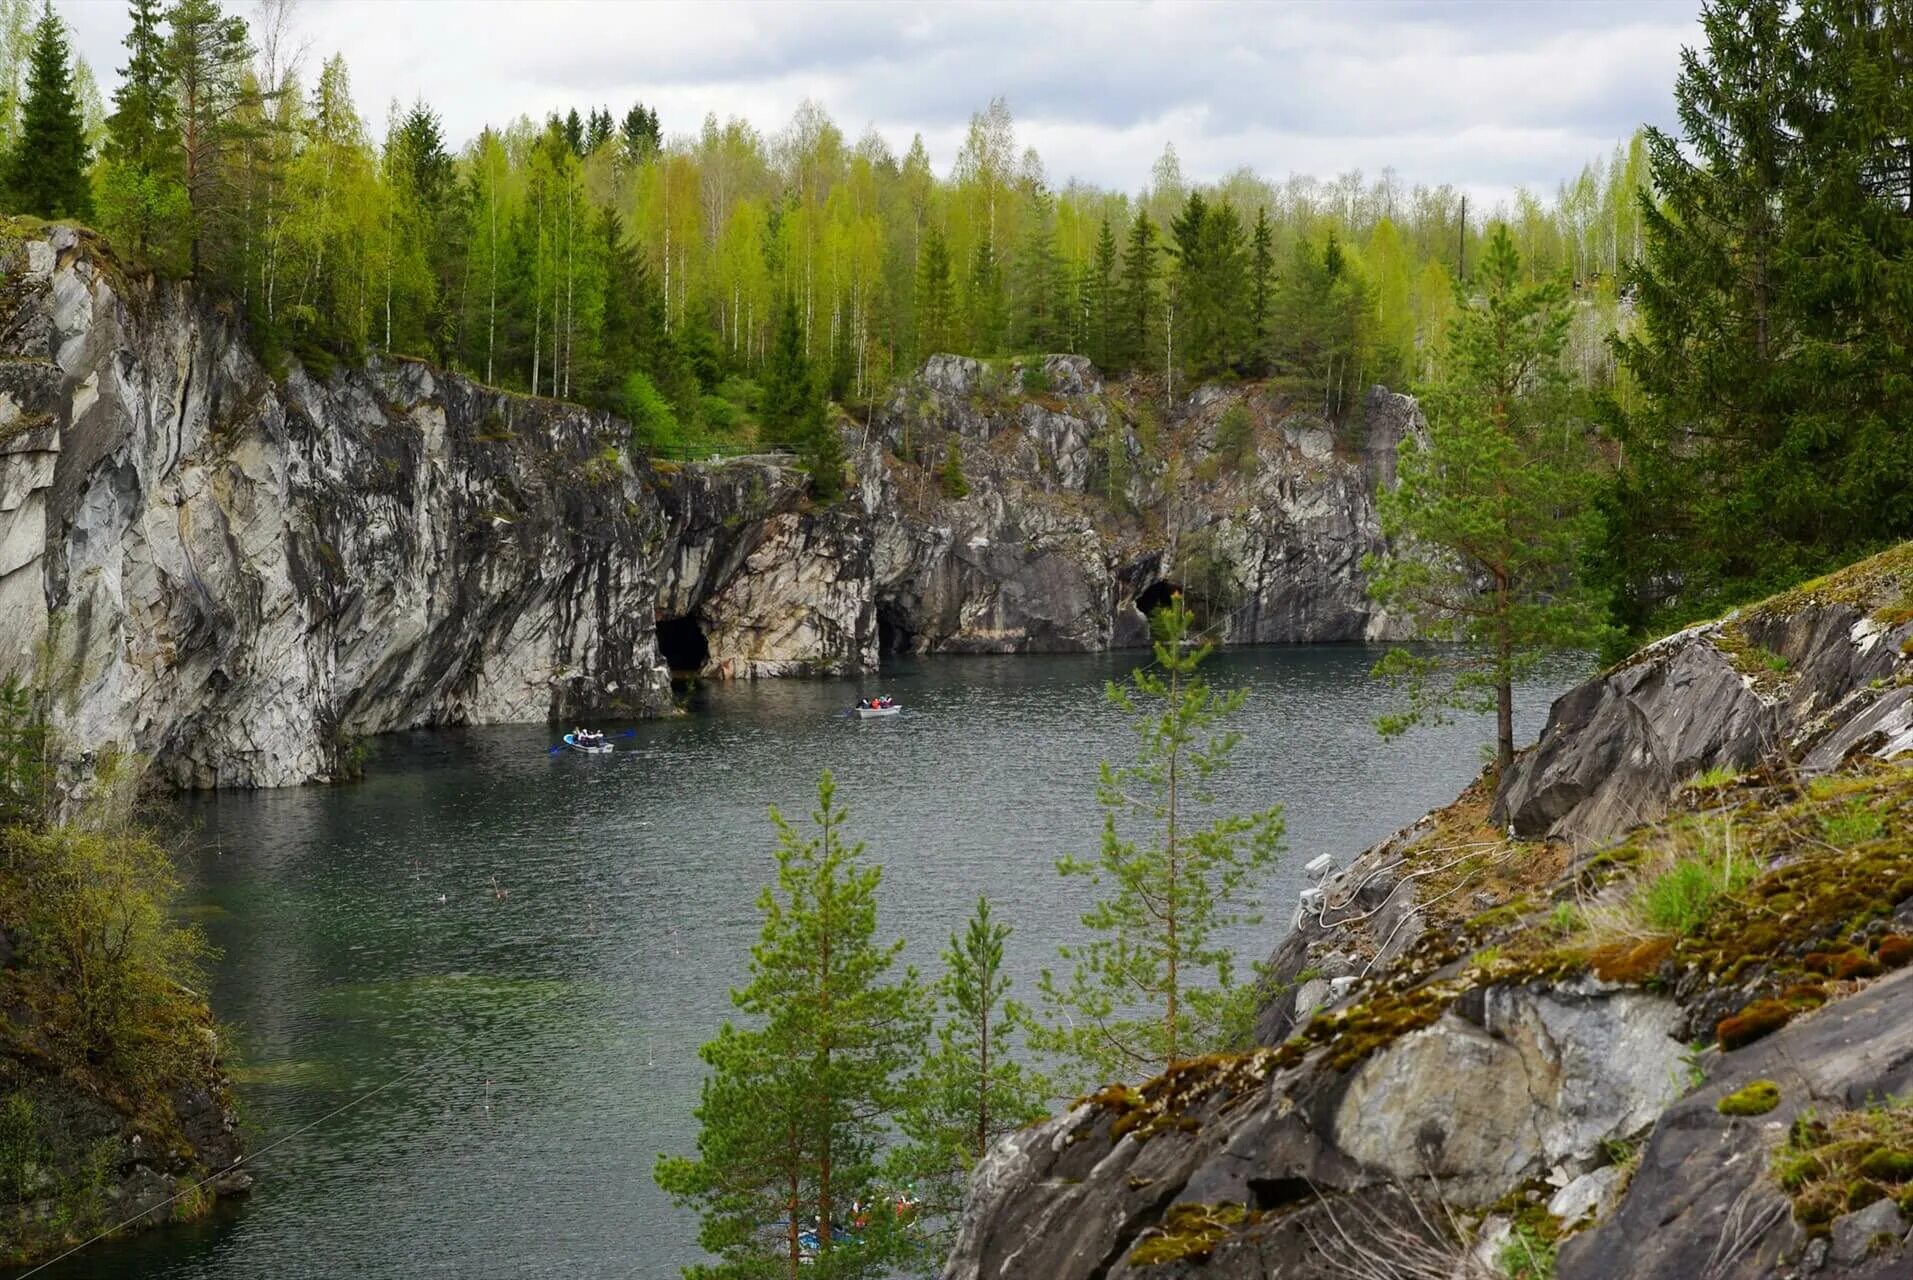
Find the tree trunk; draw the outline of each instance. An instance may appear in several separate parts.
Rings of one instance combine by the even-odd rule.
[[[1496,658],[1497,746],[1496,757],[1498,778],[1505,779],[1512,762],[1513,752],[1513,722],[1511,672],[1513,644],[1510,628],[1511,592],[1506,572],[1496,570]]]

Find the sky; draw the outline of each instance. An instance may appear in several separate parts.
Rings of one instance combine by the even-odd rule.
[[[782,130],[804,98],[819,101],[852,140],[874,127],[900,156],[920,132],[939,173],[948,173],[971,114],[1002,94],[1015,117],[1019,144],[1036,146],[1055,185],[1073,178],[1132,192],[1142,189],[1166,143],[1176,147],[1185,179],[1210,182],[1244,165],[1268,177],[1394,169],[1407,184],[1449,182],[1492,204],[1524,185],[1544,196],[1643,124],[1672,125],[1672,87],[1682,46],[1699,43],[1698,0],[1410,3],[1404,0],[1222,2],[862,3],[851,0],[700,0],[298,0],[294,21],[309,84],[325,56],[344,54],[360,109],[380,136],[390,103],[423,97],[443,118],[448,139],[461,144],[488,123],[604,104],[618,116],[636,99],[658,109],[666,134],[695,132],[707,114],[743,117],[767,135]],[[55,0],[110,97],[128,23],[124,0]],[[228,0],[229,11],[252,17],[252,0]]]

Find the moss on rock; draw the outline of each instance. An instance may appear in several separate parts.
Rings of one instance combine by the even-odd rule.
[[[1749,1117],[1763,1115],[1774,1110],[1779,1104],[1781,1097],[1780,1087],[1772,1080],[1758,1079],[1723,1097],[1716,1104],[1716,1110],[1723,1115],[1739,1117]]]

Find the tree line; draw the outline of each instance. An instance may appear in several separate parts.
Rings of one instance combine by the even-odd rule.
[[[216,287],[241,304],[258,345],[317,364],[383,350],[429,356],[494,384],[624,409],[638,372],[685,425],[727,430],[757,409],[747,388],[773,360],[786,302],[795,309],[804,356],[836,402],[870,401],[928,353],[1084,352],[1112,373],[1141,372],[1182,384],[1222,374],[1285,376],[1339,407],[1362,384],[1421,376],[1440,344],[1455,278],[1480,251],[1491,216],[1449,186],[1407,188],[1393,173],[1268,181],[1245,169],[1207,186],[1186,181],[1171,146],[1136,196],[1050,178],[1000,98],[975,115],[949,173],[938,175],[919,136],[899,155],[874,131],[853,141],[813,102],[771,135],[736,117],[669,134],[653,108],[590,106],[501,123],[459,146],[427,103],[392,104],[381,131],[358,113],[342,58],[306,68],[292,47],[292,0],[268,0],[249,24],[211,0],[132,0],[121,81],[105,114],[50,5],[33,21],[31,0],[0,0],[0,126],[11,205],[25,213],[92,220],[133,263]],[[1563,185],[1550,205],[1525,192],[1505,210],[1533,272],[1575,271],[1594,291],[1639,250],[1642,153],[1635,142]]]

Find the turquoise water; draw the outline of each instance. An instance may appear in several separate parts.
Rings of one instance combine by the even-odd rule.
[[[861,682],[773,682],[701,689],[688,716],[638,726],[609,758],[549,753],[555,734],[536,726],[411,733],[380,739],[362,785],[209,796],[178,805],[191,857],[189,908],[223,952],[213,1003],[236,1036],[236,1088],[256,1149],[294,1135],[260,1157],[257,1193],[206,1223],[93,1247],[44,1276],[161,1280],[327,1277],[605,1277],[670,1275],[697,1255],[694,1226],[651,1183],[656,1154],[690,1148],[701,1043],[723,1018],[759,923],[752,902],[771,865],[767,806],[808,813],[818,769],[832,767],[871,857],[885,865],[882,924],[925,969],[983,891],[1015,930],[1007,957],[1025,996],[1085,906],[1052,870],[1059,855],[1093,852],[1101,822],[1092,796],[1097,761],[1127,753],[1132,734],[1101,691],[1138,656],[923,659]],[[1356,646],[1234,650],[1212,660],[1211,679],[1249,688],[1238,768],[1222,789],[1236,808],[1286,804],[1289,852],[1267,886],[1269,923],[1237,937],[1245,957],[1260,959],[1283,931],[1306,860],[1324,851],[1344,858],[1455,794],[1477,771],[1492,725],[1476,719],[1384,744],[1370,726],[1387,695],[1365,675],[1377,652]],[[1519,696],[1520,733],[1537,732],[1549,697],[1579,673],[1565,664]],[[864,723],[835,713],[878,688],[898,696],[906,714]]]

